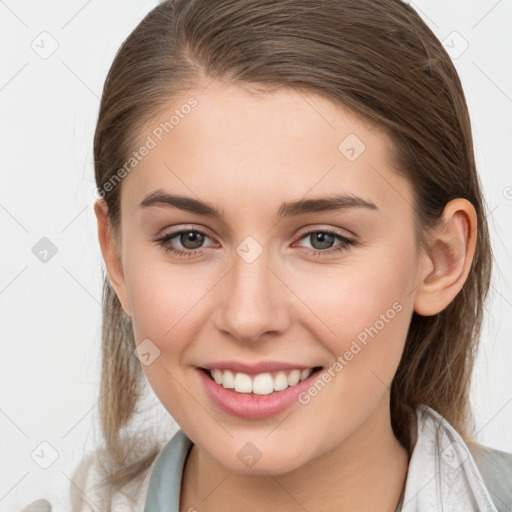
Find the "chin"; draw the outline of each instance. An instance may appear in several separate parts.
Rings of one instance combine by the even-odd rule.
[[[209,451],[210,455],[216,459],[216,461],[227,469],[236,473],[250,475],[279,475],[288,473],[297,469],[307,462],[309,459],[303,447],[287,447],[283,442],[273,445],[267,441],[264,446],[257,447],[257,443],[244,442],[241,449],[238,447],[240,443],[236,443],[236,449],[223,450],[219,453]],[[226,459],[226,453],[234,451],[234,456]]]

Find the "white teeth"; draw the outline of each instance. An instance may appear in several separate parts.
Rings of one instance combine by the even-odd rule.
[[[301,372],[301,376],[300,379],[301,381],[306,379],[312,373],[312,369],[311,368],[307,368],[309,369],[306,369]]]
[[[261,395],[266,395],[272,393],[274,390],[274,384],[273,379],[269,373],[263,373],[265,374],[260,374],[255,377],[252,383],[252,389],[253,393]]]
[[[274,380],[274,390],[278,391],[286,389],[288,386],[288,380],[284,372],[280,371],[276,376]]]
[[[300,380],[301,372],[300,370],[293,370],[288,376],[288,384],[289,386],[293,386],[297,384]]]
[[[239,372],[234,374],[229,370],[225,370],[215,369],[209,371],[216,383],[221,385],[227,389],[233,389],[237,392],[244,393],[252,393],[260,395],[266,395],[276,391],[280,391],[295,385],[309,377],[312,372],[312,368],[302,370],[294,369],[287,374],[283,371],[278,371],[274,378],[270,373],[262,373],[257,375],[252,378],[247,374]]]
[[[218,369],[214,369],[211,373],[212,373],[212,376],[217,384],[221,384],[223,382],[223,378],[222,371]]]
[[[245,393],[252,393],[252,381],[249,375],[242,373],[237,373],[235,377],[235,391]]]
[[[234,389],[235,387],[235,378],[233,374],[230,370],[227,370],[223,372],[220,369],[221,375],[222,376],[220,384],[222,384],[224,388],[230,389]]]

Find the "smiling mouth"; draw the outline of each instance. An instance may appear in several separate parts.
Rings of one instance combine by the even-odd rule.
[[[272,393],[281,391],[294,386],[322,370],[323,367],[318,366],[305,369],[292,369],[261,373],[254,375],[250,375],[246,373],[220,369],[211,369],[200,368],[209,378],[224,388],[237,393],[259,395],[267,395]]]

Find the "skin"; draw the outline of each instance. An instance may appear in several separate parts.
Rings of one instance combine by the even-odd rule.
[[[120,236],[116,238],[108,224],[108,212],[103,199],[95,203],[100,244],[110,279],[127,315],[132,318],[136,343],[149,338],[161,354],[143,370],[156,395],[194,444],[184,469],[180,510],[220,511],[231,510],[283,510],[395,511],[407,475],[408,453],[393,435],[390,417],[390,386],[402,353],[412,312],[430,316],[444,309],[459,292],[469,271],[476,243],[476,214],[470,202],[460,198],[447,204],[441,225],[428,234],[428,251],[418,250],[413,229],[413,184],[392,170],[388,158],[389,138],[341,106],[319,96],[289,89],[256,95],[241,86],[212,82],[205,90],[188,91],[168,104],[170,113],[193,94],[199,104],[122,180]],[[264,420],[248,420],[227,415],[209,400],[195,367],[221,359],[250,361],[275,360],[328,368],[366,327],[371,326],[396,303],[402,310],[306,405],[296,403],[283,413]],[[283,202],[327,196],[336,193],[354,194],[377,205],[377,210],[358,207],[278,219],[277,212]],[[156,188],[209,202],[225,212],[223,221],[163,205],[141,208],[139,203]],[[154,241],[179,228],[201,228],[208,232],[201,249],[176,237],[166,245],[197,252],[191,257],[178,257]],[[350,134],[355,134],[367,146],[357,159],[350,162],[337,147]],[[357,242],[334,253],[341,241],[335,236],[327,247],[305,232],[306,227],[322,233],[334,231]],[[235,250],[248,235],[255,239],[263,251],[256,260],[248,264]],[[261,459],[248,469],[236,455],[249,440],[261,453]],[[141,144],[165,116],[150,123],[140,137]]]

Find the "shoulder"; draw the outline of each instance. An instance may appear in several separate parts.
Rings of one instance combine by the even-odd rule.
[[[114,491],[107,481],[107,476],[112,473],[113,466],[104,448],[100,448],[84,457],[73,473],[70,491],[71,502],[73,512],[121,511],[142,512],[144,507],[144,499],[149,482],[149,478],[155,463],[155,459],[150,466],[143,471],[139,473],[119,489]]]
[[[500,512],[512,512],[512,454],[483,445],[473,440],[463,439],[441,414],[428,406],[421,404],[416,411],[418,425],[417,438],[423,441],[423,453],[426,457],[437,452],[437,457],[451,474],[450,468],[462,468],[458,473],[461,477],[454,484],[453,479],[444,487],[447,498],[451,495],[457,500],[461,492],[472,490],[471,499],[481,498],[479,510],[489,510],[490,501],[495,506],[491,509]],[[426,424],[430,428],[423,428]]]
[[[485,484],[494,503],[499,512],[510,512],[512,509],[512,453],[506,452],[483,445],[476,442],[470,442],[467,445],[480,472]]]

